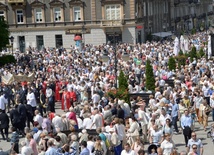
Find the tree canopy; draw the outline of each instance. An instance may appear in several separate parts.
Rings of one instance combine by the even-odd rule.
[[[9,44],[9,33],[10,35],[9,31],[8,27],[9,29],[9,27],[7,23],[4,19],[4,17],[0,17],[0,50],[1,52],[3,48],[6,47],[7,44]]]

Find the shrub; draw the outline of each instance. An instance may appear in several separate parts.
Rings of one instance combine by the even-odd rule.
[[[189,53],[190,59],[192,63],[194,57],[195,58],[197,59],[197,55],[196,48],[197,47],[193,46],[191,51]]]
[[[0,66],[4,66],[5,64],[14,63],[16,62],[15,57],[12,55],[2,55],[4,56],[0,57]]]
[[[150,60],[147,60],[146,63],[146,88],[147,90],[151,90],[151,91],[155,90],[155,80],[152,65],[151,67],[151,63]]]
[[[194,27],[191,31],[192,36],[193,35],[196,34],[196,29]]]
[[[184,54],[182,50],[180,50],[178,54],[179,55],[183,55]]]
[[[119,85],[119,89],[128,89],[128,80],[123,71],[120,71],[119,78],[118,76]]]
[[[169,68],[171,71],[176,69],[176,62],[174,57],[170,57],[169,60],[168,64]]]
[[[123,100],[127,103],[129,103],[129,99],[128,84],[128,79],[125,75],[123,71],[120,71],[120,74],[118,78],[119,83],[119,87],[118,89],[114,88],[116,89],[111,89],[111,90],[107,92],[106,96],[109,97],[113,98],[113,99],[117,98],[118,99]]]
[[[186,59],[189,58],[185,55],[179,55],[175,57],[176,61],[178,65],[179,70],[181,67],[182,65],[183,67],[186,63]]]

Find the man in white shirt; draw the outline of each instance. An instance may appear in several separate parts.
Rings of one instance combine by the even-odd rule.
[[[40,115],[39,110],[35,110],[34,114],[35,112],[34,122],[37,121],[41,127],[42,125],[43,119],[44,118]]]
[[[85,114],[83,114],[83,119],[84,117],[82,125],[83,130],[84,129],[91,129],[89,128],[95,129],[95,126],[93,126],[91,127],[92,122],[93,124],[91,117],[90,119],[90,115],[87,113]]]
[[[7,105],[8,101],[4,96],[5,95],[1,93],[0,100],[0,108],[4,113],[6,109],[6,103]]]
[[[59,116],[61,115],[55,114],[55,116],[52,121],[53,127],[54,125],[54,131],[57,127],[60,128],[61,132],[63,129],[63,122],[61,117]]]
[[[32,90],[31,88],[30,88],[28,93],[26,97],[27,101],[27,104],[30,105],[31,105],[33,112],[36,110],[37,103],[36,100],[35,95]]]
[[[98,109],[96,108],[95,107],[94,112],[93,123],[92,123],[90,128],[94,127],[93,126],[94,124],[96,128],[101,127],[102,127],[103,123],[102,121],[102,117],[99,113]]]
[[[124,150],[122,150],[121,155],[137,155],[133,149],[132,151],[130,144],[128,143],[126,143],[124,147]]]
[[[99,103],[100,99],[100,95],[95,91],[93,95],[92,94],[92,98],[93,104],[98,103]]]

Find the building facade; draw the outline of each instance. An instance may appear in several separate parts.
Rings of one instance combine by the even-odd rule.
[[[143,7],[145,22],[145,32],[147,33],[149,32],[154,33],[166,31],[170,31],[174,33],[177,35],[181,34],[181,32],[187,32],[191,30],[192,28],[199,29],[207,29],[211,26],[214,26],[213,17],[213,0],[143,0]]]
[[[125,42],[129,43],[144,42],[144,33],[142,4],[141,0],[0,0],[0,16],[4,16],[7,21],[8,21],[11,34],[14,38],[14,48],[19,48],[22,52],[29,46],[41,49],[43,46],[48,47],[62,47],[68,48],[72,45],[75,45],[74,37],[78,35],[82,37],[84,43],[98,45],[109,42]]]

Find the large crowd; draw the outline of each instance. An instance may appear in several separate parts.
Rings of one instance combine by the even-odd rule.
[[[6,84],[2,82],[0,88],[0,128],[2,139],[6,141],[11,145],[10,154],[33,155],[143,155],[174,155],[178,154],[185,155],[203,155],[203,144],[201,140],[197,138],[194,127],[196,122],[200,124],[207,133],[208,127],[208,118],[212,113],[212,121],[214,121],[214,73],[213,62],[205,56],[199,60],[187,61],[185,66],[172,71],[169,70],[168,63],[169,58],[174,55],[174,41],[164,40],[160,42],[153,41],[134,45],[123,43],[117,44],[116,48],[110,44],[105,44],[98,46],[86,45],[81,50],[72,45],[70,49],[61,48],[57,49],[45,48],[41,50],[29,47],[26,52],[22,53],[17,50],[13,54],[17,61],[15,64],[8,64],[0,69],[1,76],[5,76],[9,73],[15,75],[34,75],[33,80],[20,82],[14,81]],[[141,97],[131,98],[129,103],[117,98],[111,98],[105,94],[110,90],[114,89],[118,82],[116,78],[121,70],[129,77],[128,82],[129,93],[146,93],[145,82],[145,66],[147,58],[151,61],[155,78],[155,93],[149,96],[149,101],[147,102]],[[208,47],[203,43],[207,41],[208,35],[204,32],[193,35],[186,36],[189,42],[185,47],[190,50],[194,45],[198,49],[202,48],[206,54]],[[186,148],[181,152],[177,152],[176,145],[173,141],[173,134],[183,134]],[[166,82],[167,79],[174,79],[174,87],[169,86]],[[60,104],[62,109],[60,113],[55,112],[56,104]],[[211,126],[210,136],[214,136],[214,125]],[[117,61],[117,69],[115,69],[115,56]],[[148,148],[143,147],[146,144],[150,144]],[[4,152],[0,147],[0,153]]]

